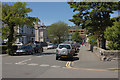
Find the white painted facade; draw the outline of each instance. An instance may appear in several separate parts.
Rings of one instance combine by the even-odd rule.
[[[49,40],[47,34],[47,26],[38,24],[39,23],[35,23],[35,41],[42,42],[48,42]]]
[[[24,44],[26,44],[30,42],[31,41],[33,41],[34,43],[35,39],[35,31],[34,27],[24,25],[26,26],[22,27],[19,27],[19,25],[17,30],[18,34],[21,34],[22,36],[16,40],[16,43],[21,42]]]

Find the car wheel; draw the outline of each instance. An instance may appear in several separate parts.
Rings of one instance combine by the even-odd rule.
[[[42,47],[42,51],[43,53],[43,49]]]
[[[56,56],[56,60],[60,59],[58,58],[60,57]]]
[[[34,54],[34,50],[30,52],[32,53],[31,54],[33,55]]]
[[[41,53],[43,51],[40,49],[39,48],[38,53]]]

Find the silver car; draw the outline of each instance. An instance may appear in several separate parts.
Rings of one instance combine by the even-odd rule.
[[[30,45],[24,45],[22,46],[15,51],[17,52],[13,54],[19,55],[24,54],[33,54],[34,52],[34,48]]]
[[[74,56],[75,52],[71,44],[66,44],[62,43],[64,44],[59,44],[56,50],[57,54],[56,52],[56,60],[58,60],[60,58],[68,58],[72,60],[73,58],[73,54]]]

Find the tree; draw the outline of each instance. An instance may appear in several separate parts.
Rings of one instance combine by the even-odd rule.
[[[72,40],[76,42],[83,42],[83,40],[78,31],[74,31],[76,32],[72,35]]]
[[[38,18],[28,16],[28,13],[32,11],[32,9],[28,8],[26,8],[26,3],[18,2],[16,2],[16,3],[12,5],[8,3],[2,4],[2,22],[4,26],[4,24],[7,25],[9,28],[9,33],[7,37],[8,38],[7,47],[8,54],[11,55],[13,54],[13,50],[12,45],[15,40],[16,37],[14,33],[15,33],[15,31],[16,27],[21,26],[19,27],[26,25],[27,25],[33,26],[34,25],[33,22],[40,21]]]
[[[4,26],[6,27],[1,27],[0,29],[0,33],[2,33],[2,37],[1,35],[0,38],[4,39],[8,39],[7,38],[9,34],[9,30],[10,31],[8,26]]]
[[[97,35],[97,39],[100,40],[101,40],[102,44],[101,45],[103,46],[101,46],[104,50],[106,47],[106,39],[104,37],[104,32],[107,27],[112,25],[112,21],[110,19],[110,14],[114,13],[112,12],[115,11],[119,10],[118,4],[120,4],[120,2],[68,2],[69,5],[70,3],[70,7],[73,8],[73,12],[77,11],[78,13],[74,15],[73,14],[73,19],[70,19],[70,21],[79,26],[80,25],[83,27],[81,28],[85,28],[89,31],[88,32],[94,35]]]
[[[109,41],[108,46],[109,49],[116,50],[120,50],[120,18],[119,21],[114,22],[114,25],[112,27],[108,27],[105,32],[105,38]]]
[[[66,39],[68,32],[68,25],[65,23],[60,21],[58,22],[57,22],[53,24],[50,25],[48,29],[48,35],[51,41],[53,42],[58,41],[57,43],[61,43],[62,42]]]

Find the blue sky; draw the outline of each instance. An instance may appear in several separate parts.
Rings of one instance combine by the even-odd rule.
[[[67,2],[27,2],[27,7],[31,8],[33,10],[30,14],[29,12],[29,16],[38,17],[41,21],[43,23],[46,25],[50,25],[56,22],[61,21],[65,22],[66,23],[70,26],[74,26],[75,25],[71,22],[67,20],[72,19],[72,17],[75,13],[73,11],[70,7],[68,3],[67,5]],[[111,15],[111,17],[115,17],[118,16],[118,12],[115,12],[115,13]]]
[[[70,19],[72,19],[72,15],[76,14],[74,13],[73,13],[71,8],[68,6],[70,5],[65,2],[27,2],[27,7],[31,8],[33,11],[30,13],[28,14],[31,16],[38,17],[41,21],[42,22],[46,25],[50,25],[56,22],[61,21],[62,21],[68,24],[69,25],[75,25],[71,22],[67,20]]]
[[[46,25],[47,25],[47,26],[59,21],[62,21],[66,23],[70,26],[74,26],[74,23],[73,23],[68,20],[73,18],[72,17],[75,13],[73,11],[70,7],[68,3],[67,5],[67,2],[25,2],[27,3],[27,7],[32,9],[33,10],[30,14],[29,12],[29,16],[36,17],[38,17],[41,21],[43,23]],[[115,17],[118,16],[118,12],[115,12],[115,13],[111,15],[111,17]]]

